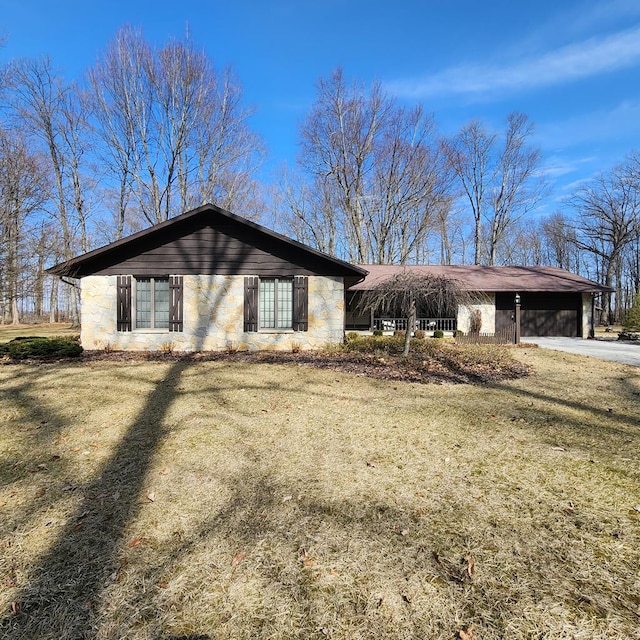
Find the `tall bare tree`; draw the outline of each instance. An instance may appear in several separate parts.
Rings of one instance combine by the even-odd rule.
[[[10,321],[14,324],[20,323],[19,298],[21,277],[24,272],[24,264],[27,260],[26,251],[27,228],[31,222],[31,217],[42,205],[46,197],[46,181],[41,159],[31,153],[18,133],[0,129],[0,288],[3,309],[1,322]]]
[[[442,145],[451,167],[455,173],[469,202],[474,222],[474,262],[479,265],[485,260],[490,265],[495,264],[499,244],[503,241],[509,229],[528,212],[536,206],[545,194],[545,184],[539,172],[541,157],[539,149],[528,144],[534,129],[525,114],[513,113],[507,117],[505,131],[502,136],[488,130],[484,124],[476,120],[466,125],[452,138]],[[483,242],[486,248],[483,256]]]
[[[334,251],[355,262],[406,263],[419,244],[424,242],[438,212],[449,205],[447,176],[435,138],[432,119],[419,107],[409,110],[401,107],[375,83],[368,91],[357,83],[348,84],[339,68],[328,78],[318,80],[316,101],[301,128],[301,146],[300,165],[309,177],[306,196],[297,200],[313,207],[324,229],[321,235]],[[309,199],[308,194],[314,192],[319,195],[321,206]],[[293,211],[293,217],[299,220],[302,206]]]
[[[14,65],[11,76],[12,82],[13,105],[18,123],[39,147],[47,159],[48,170],[51,176],[52,187],[50,197],[52,214],[60,226],[63,243],[62,252],[65,259],[72,258],[79,250],[88,249],[86,194],[82,165],[87,143],[86,126],[83,110],[77,103],[78,93],[74,85],[65,83],[61,76],[55,71],[50,60],[46,59],[24,60]],[[69,282],[72,287],[72,323],[79,326],[79,296],[75,283]]]
[[[605,285],[616,289],[616,310],[612,305],[612,296],[605,294],[605,309],[607,322],[612,323],[621,317],[621,296],[622,288],[620,280],[623,251],[635,238],[640,228],[640,163],[637,157],[630,157],[627,161],[600,175],[574,192],[566,203],[576,214],[576,234],[573,242],[582,250],[591,254],[602,263],[602,280]]]
[[[198,51],[188,42],[173,41],[156,50],[147,42],[140,31],[128,26],[121,29],[88,76],[95,129],[102,141],[101,150],[107,172],[105,180],[111,184],[118,204],[117,235],[122,236],[129,210],[142,214],[148,223],[155,224],[194,206],[214,200],[221,206],[240,208],[253,204],[257,187],[252,175],[261,157],[262,145],[246,124],[253,111],[242,106],[242,90],[228,68],[219,75],[204,52]]]

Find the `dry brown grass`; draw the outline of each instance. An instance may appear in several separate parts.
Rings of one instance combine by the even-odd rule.
[[[15,639],[323,638],[346,639],[392,638],[453,639],[473,625],[473,639],[639,638],[640,620],[640,370],[631,367],[542,350],[513,351],[534,373],[525,379],[481,385],[425,385],[387,381],[291,364],[259,364],[239,361],[93,362],[0,367],[0,585],[0,637]]]
[[[43,324],[31,325],[27,324],[13,325],[0,325],[0,342],[7,342],[17,337],[34,336],[47,337],[47,338],[60,336],[67,337],[75,337],[79,335],[79,329],[71,327],[70,323],[54,323],[52,324]]]

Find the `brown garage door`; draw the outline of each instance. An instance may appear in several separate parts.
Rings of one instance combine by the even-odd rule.
[[[521,293],[521,337],[548,336],[577,337],[581,335],[582,314],[581,295],[577,293],[546,293],[542,292],[530,293]],[[514,309],[514,293],[496,293],[496,331],[512,320]]]

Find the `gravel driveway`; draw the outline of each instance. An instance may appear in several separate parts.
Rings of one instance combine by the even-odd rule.
[[[603,340],[588,340],[577,338],[553,337],[526,337],[521,340],[525,343],[535,343],[541,347],[583,355],[591,356],[597,358],[619,362],[636,366],[640,366],[640,343],[634,343]]]

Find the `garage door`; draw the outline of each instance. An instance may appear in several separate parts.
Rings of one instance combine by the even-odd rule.
[[[548,336],[576,337],[581,336],[582,313],[581,293],[528,293],[521,293],[521,337]],[[507,323],[513,322],[514,304],[514,293],[496,293],[496,331]]]

